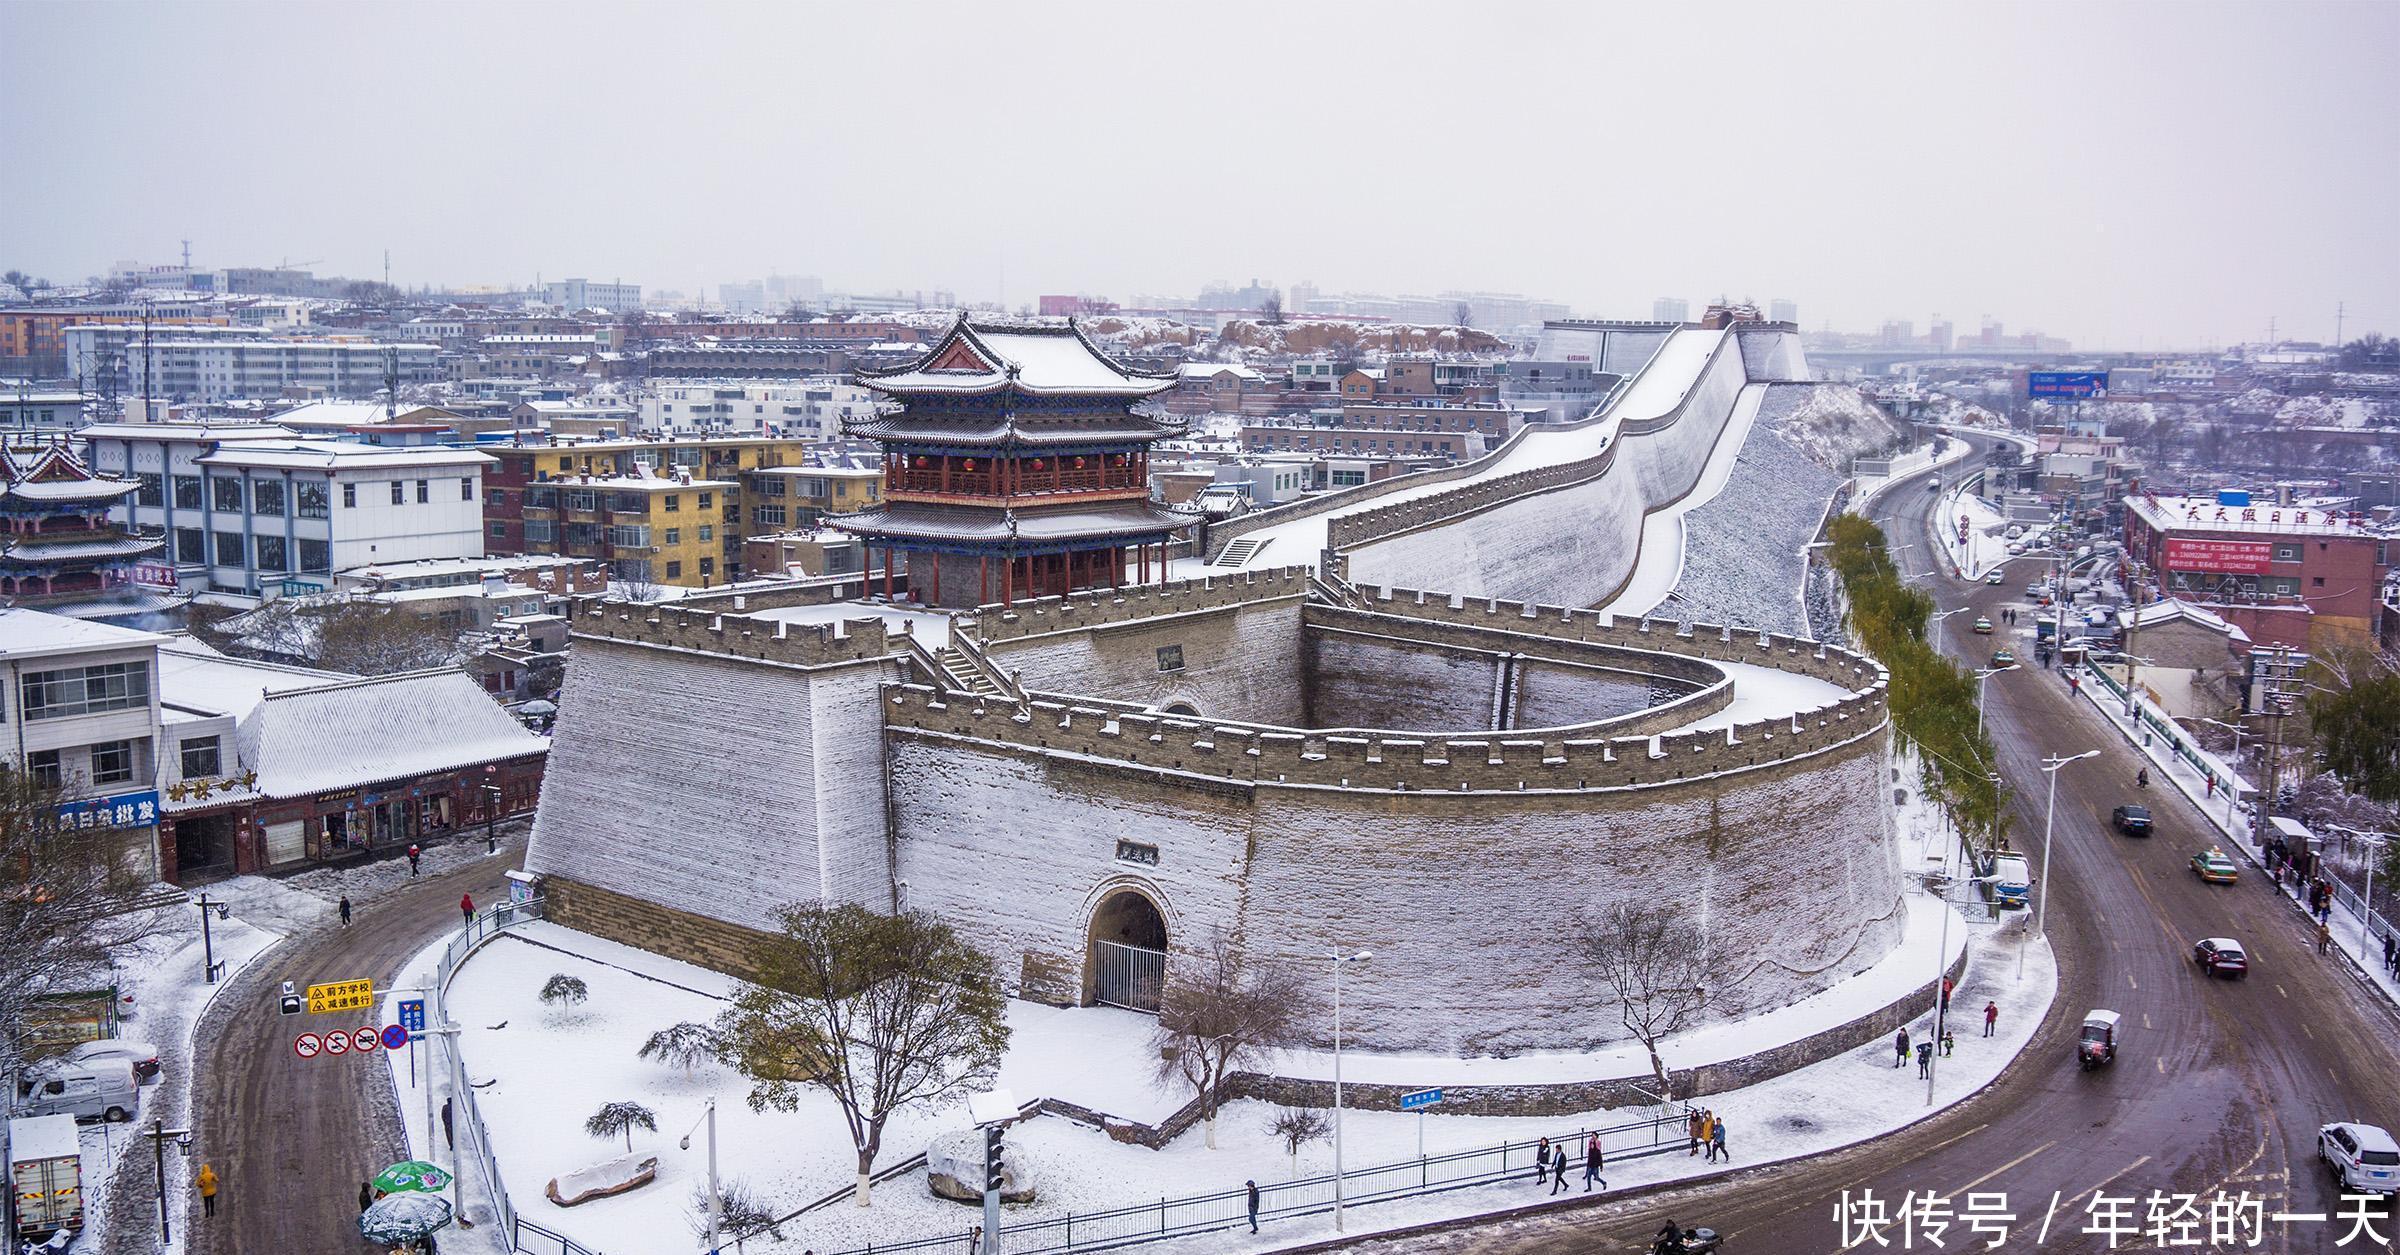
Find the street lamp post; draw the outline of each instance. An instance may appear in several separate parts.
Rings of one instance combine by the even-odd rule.
[[[721,1200],[716,1149],[716,1118],[715,1099],[707,1098],[703,1118],[708,1130],[706,1139],[708,1180],[707,1233],[707,1255],[717,1255],[721,1248]],[[679,1142],[679,1148],[689,1151],[691,1145],[691,1135],[688,1131]]]
[[[1341,1074],[1341,1043],[1342,970],[1345,964],[1372,960],[1372,951],[1362,950],[1353,954],[1337,954],[1329,956],[1334,965],[1334,1080],[1335,1096],[1333,1126],[1334,1184],[1334,1221],[1337,1232],[1343,1230],[1344,1187],[1342,1145],[1342,1122],[1343,1094]]]
[[[174,1141],[188,1158],[192,1140],[192,1130],[188,1128],[169,1129],[160,1121],[154,1121],[153,1129],[142,1134],[153,1141],[156,1163],[156,1180],[160,1225],[160,1240],[162,1245],[171,1242],[170,1216],[164,1170],[164,1149],[169,1141]]]
[[[2050,865],[2054,829],[2056,784],[2058,771],[2072,762],[2098,755],[2101,751],[2095,749],[2073,756],[2052,758],[2044,761],[2041,769],[2049,776],[2042,861],[2037,884],[2037,936],[2046,938],[2047,875]],[[2017,978],[2021,980],[2026,947],[2020,947]]]
[[[213,938],[210,926],[210,916],[213,909],[217,919],[229,919],[230,904],[211,900],[204,892],[194,903],[200,908],[203,929],[204,951],[204,976],[207,983],[217,983],[222,965],[213,959]]]
[[[2234,822],[2238,815],[2238,797],[2241,767],[2240,762],[2241,739],[2245,732],[2238,722],[2229,724],[2212,719],[2203,719],[2198,721],[2233,732],[2234,738],[2231,762],[2234,778],[2227,783],[2228,805],[2228,823]],[[2237,715],[2237,720],[2245,716]]]
[[[1985,697],[1988,679],[2003,672],[2016,669],[2015,663],[2003,666],[1979,669],[1973,672],[1978,684],[1978,717],[1977,728],[1979,737],[1983,733],[1985,708]]]

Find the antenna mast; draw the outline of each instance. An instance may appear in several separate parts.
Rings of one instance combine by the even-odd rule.
[[[398,354],[396,345],[388,345],[385,350],[385,380],[387,399],[387,422],[396,418],[396,410],[398,379]]]

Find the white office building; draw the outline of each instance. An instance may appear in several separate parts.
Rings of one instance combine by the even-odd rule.
[[[268,598],[330,589],[335,571],[384,563],[483,556],[482,474],[496,460],[484,453],[438,445],[376,445],[345,440],[305,439],[268,424],[216,428],[199,424],[106,424],[84,430],[92,464],[135,479],[139,488],[111,513],[119,522],[165,536],[177,586]]]
[[[385,388],[387,366],[395,369],[401,385],[432,383],[443,379],[436,346],[425,344],[384,344],[348,339],[247,339],[177,336],[165,340],[154,334],[146,349],[137,338],[122,353],[125,393],[198,402],[275,398],[292,395],[333,398],[370,396]]]
[[[641,286],[637,284],[606,283],[574,278],[544,284],[545,303],[569,310],[591,309],[622,310],[638,310],[642,308]]]
[[[156,782],[160,719],[155,655],[163,636],[21,608],[0,608],[0,660],[8,663],[9,682],[0,688],[0,719],[13,724],[0,739],[0,759],[68,798],[58,810],[62,823],[80,830],[103,830],[121,842],[117,849],[127,869],[153,879],[159,875],[157,828],[161,810]]]
[[[877,409],[876,393],[835,375],[775,381],[721,380],[661,380],[641,400],[641,430],[655,432],[766,432],[831,439],[840,436],[844,419],[870,417]]]

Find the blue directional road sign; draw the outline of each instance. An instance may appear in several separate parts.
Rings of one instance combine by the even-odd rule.
[[[1400,1109],[1404,1111],[1417,1110],[1440,1103],[1443,1099],[1443,1091],[1439,1089],[1430,1089],[1403,1094],[1399,1100]]]
[[[423,1033],[425,1026],[425,1014],[423,999],[406,999],[398,1001],[399,1025],[410,1033]]]

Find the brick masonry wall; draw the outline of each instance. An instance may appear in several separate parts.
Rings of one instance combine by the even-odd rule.
[[[678,910],[641,897],[610,891],[560,875],[548,875],[542,883],[545,917],[555,923],[654,953],[669,955],[717,971],[747,978],[753,970],[750,958],[753,945],[766,934],[702,914]]]
[[[1156,708],[1179,702],[1208,717],[1285,725],[1304,723],[1301,633],[1303,601],[1294,594],[1269,600],[1213,606],[1151,620],[1119,621],[991,643],[991,658],[1031,690],[1084,694]],[[1161,672],[1158,651],[1168,647],[1181,649],[1181,670]]]
[[[1471,731],[1490,727],[1499,666],[1497,654],[1314,628],[1307,633],[1304,653],[1308,699],[1305,719],[1294,724],[1316,728]]]

